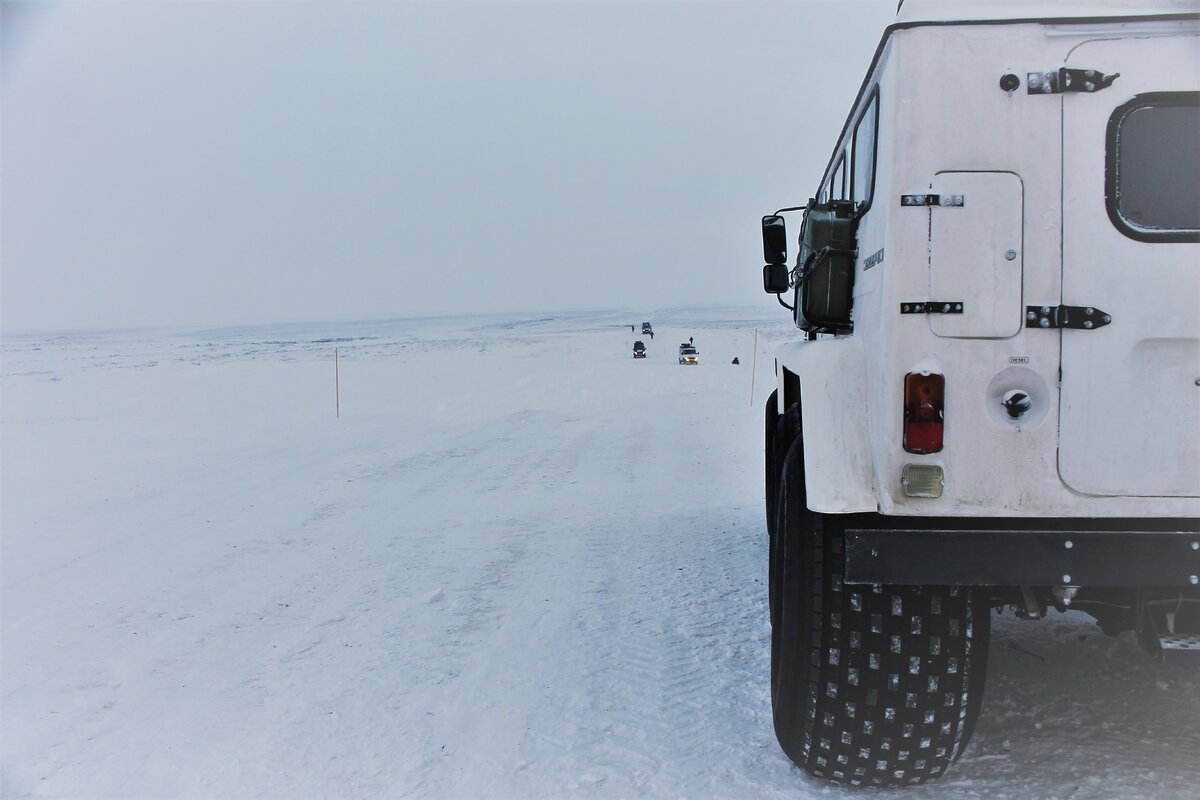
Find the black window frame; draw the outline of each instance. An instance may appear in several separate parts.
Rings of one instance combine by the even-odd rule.
[[[867,196],[855,209],[856,216],[863,216],[873,203],[877,175],[878,159],[880,104],[880,91],[877,83],[868,96],[855,122],[849,146],[850,164],[848,194],[852,195],[856,182],[858,166],[857,161],[857,140],[863,121],[874,106],[872,137],[870,156],[870,177]],[[857,202],[858,198],[848,198]]]
[[[848,160],[844,149],[842,153],[838,158],[830,179],[829,200],[841,200],[846,199],[848,166]]]
[[[868,197],[862,204],[855,207],[855,216],[859,217],[866,213],[873,203],[878,174],[879,124],[881,102],[879,85],[875,83],[866,95],[867,100],[862,106],[862,112],[856,116],[848,117],[838,141],[838,145],[828,161],[816,197],[818,202],[840,199],[850,200],[853,187],[854,166],[853,161],[855,140],[864,116],[874,103],[875,108],[873,133],[874,139],[871,154],[872,172]],[[835,196],[834,184],[837,171],[844,161],[847,167],[840,198]],[[860,97],[864,95],[860,89]]]
[[[1142,108],[1177,106],[1200,106],[1200,92],[1191,91],[1141,93],[1114,109],[1109,119],[1106,132],[1105,159],[1105,203],[1108,216],[1114,227],[1127,238],[1142,242],[1200,242],[1200,230],[1182,229],[1170,229],[1152,230],[1135,225],[1122,215],[1117,194],[1118,169],[1118,139],[1122,123],[1135,111]]]

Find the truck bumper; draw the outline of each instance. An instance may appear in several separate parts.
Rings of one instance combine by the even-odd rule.
[[[890,519],[904,528],[869,527],[852,518],[845,522],[845,582],[863,584],[996,586],[1195,587],[1200,581],[1200,522],[1194,519],[1162,520],[1041,520],[1026,528],[1020,520],[991,520],[989,525],[954,525],[962,521]]]

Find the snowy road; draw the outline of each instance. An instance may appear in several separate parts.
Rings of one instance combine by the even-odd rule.
[[[4,340],[0,405],[0,793],[5,797],[795,797],[849,795],[801,777],[775,745],[770,722],[760,426],[772,362],[760,356],[754,407],[749,404],[753,320],[712,312],[657,314],[648,360],[631,359],[633,316],[578,315],[538,320],[446,320],[249,330]],[[1192,797],[1200,771],[1200,695],[1195,672],[1153,664],[1126,638],[1107,640],[1082,616],[1033,624],[997,617],[983,715],[972,746],[945,781],[896,797]],[[694,335],[702,365],[678,367],[674,348]],[[786,333],[775,315],[764,315],[760,354]],[[334,419],[332,347],[341,350],[341,419]]]

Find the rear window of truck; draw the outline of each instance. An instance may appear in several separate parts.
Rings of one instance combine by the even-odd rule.
[[[1115,110],[1109,120],[1106,165],[1106,199],[1110,220],[1124,235],[1140,241],[1200,241],[1200,136],[1200,92],[1164,92],[1138,95]]]

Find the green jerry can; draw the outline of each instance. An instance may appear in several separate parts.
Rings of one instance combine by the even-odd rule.
[[[812,333],[836,333],[850,330],[855,254],[855,227],[854,202],[833,200],[822,203],[811,201],[805,214],[800,236],[800,249],[797,261],[798,282],[796,287],[795,320],[799,328]]]

